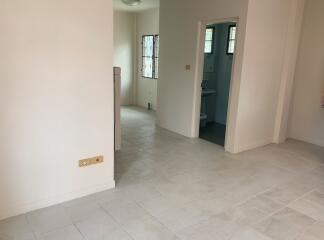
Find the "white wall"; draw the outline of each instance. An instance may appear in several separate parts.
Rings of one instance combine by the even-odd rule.
[[[321,0],[307,0],[306,2],[303,27],[295,77],[294,95],[292,105],[289,126],[290,126],[289,135],[290,137],[305,141],[319,145],[324,146],[324,109],[320,109],[322,91],[324,83],[324,49],[323,45],[324,39],[324,30],[323,26],[324,18],[324,2]]]
[[[201,59],[197,50],[199,35],[199,22],[235,17],[239,17],[238,35],[231,88],[231,97],[229,106],[226,150],[233,152],[238,152],[267,144],[273,142],[279,92],[281,84],[285,48],[293,0],[254,0],[244,1],[230,0],[178,1],[166,0],[161,2],[160,32],[161,38],[161,61],[160,78],[158,84],[158,125],[189,137],[195,137],[197,127],[199,107],[196,103],[197,96],[201,92],[197,90],[200,84],[195,84],[195,79],[201,80],[197,60]],[[187,63],[191,65],[191,71],[186,71],[184,67]]]
[[[275,124],[280,86],[284,60],[285,45],[288,32],[288,23],[290,18],[292,3],[295,0],[249,0],[249,6],[247,22],[247,29],[245,43],[241,83],[237,121],[236,151],[241,151],[264,145],[273,142]]]
[[[294,78],[296,67],[296,63],[298,51],[299,42],[301,33],[303,17],[305,0],[296,0],[292,2],[291,12],[288,23],[288,32],[286,40],[286,47],[284,53],[284,61],[283,61],[281,81],[279,92],[278,103],[275,126],[274,137],[273,141],[276,143],[280,143],[285,141],[287,137],[288,128],[289,112],[291,102]]]
[[[193,1],[177,0],[179,1],[165,0],[160,3],[160,58],[160,78],[158,82],[158,94],[157,121],[160,126],[189,137],[194,137],[198,135],[195,131],[199,117],[200,105],[196,103],[196,99],[200,98],[200,84],[202,76],[198,72],[199,65],[196,61],[200,58],[203,59],[203,54],[197,51],[200,34],[204,34],[199,29],[200,20],[206,23],[213,23],[217,20],[226,18],[239,17],[240,21],[240,26],[238,34],[240,40],[237,45],[237,52],[236,63],[234,71],[232,91],[236,94],[239,89],[239,84],[242,61],[248,0],[213,0]],[[186,70],[184,65],[190,65],[192,70]],[[199,77],[199,81],[195,82]],[[233,115],[233,119],[237,118]]]
[[[41,0],[22,1],[18,0],[0,0],[0,128],[0,157],[1,161],[0,176],[0,218],[6,217],[78,197],[98,191],[114,187],[114,131],[112,63],[113,47],[113,21],[112,2],[101,0],[67,0],[63,1]],[[106,163],[82,169],[78,168],[78,160],[103,154]]]
[[[141,73],[142,63],[142,36],[145,35],[159,34],[159,9],[152,9],[150,10],[143,11],[136,14],[137,22],[136,28],[137,30],[137,81],[136,85],[137,93],[137,104],[140,106],[147,107],[148,102],[152,103],[152,108],[156,110],[157,94],[157,82],[160,80],[155,79],[143,78]]]
[[[130,12],[114,11],[114,66],[121,67],[122,71],[121,80],[121,105],[131,105],[135,103],[135,82],[136,74],[134,71],[134,64],[136,60],[135,56],[136,36],[136,18],[135,14]]]

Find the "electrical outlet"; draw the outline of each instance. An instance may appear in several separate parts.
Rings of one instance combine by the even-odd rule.
[[[84,167],[96,164],[103,163],[104,161],[104,157],[102,156],[98,156],[96,157],[80,160],[79,161],[79,167]]]

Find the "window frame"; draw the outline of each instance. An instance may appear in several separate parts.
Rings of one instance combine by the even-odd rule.
[[[205,30],[205,43],[204,41],[205,45],[203,46],[206,46],[206,42],[208,41],[209,42],[211,41],[212,45],[211,43],[211,52],[205,52],[205,47],[204,48],[204,54],[208,54],[210,55],[214,53],[215,36],[215,27],[213,26],[207,26]],[[206,33],[208,29],[211,29],[212,31],[212,40],[207,40],[206,39]]]
[[[153,79],[158,79],[158,76],[156,76],[156,62],[160,61],[159,60],[159,55],[156,51],[156,40],[157,36],[159,39],[159,34],[148,34],[146,35],[142,35],[142,61],[141,72],[141,76],[142,78]],[[147,37],[152,37],[153,39],[153,53],[152,57],[144,55],[144,39]],[[143,71],[144,62],[144,58],[152,58],[152,77],[144,76]]]
[[[233,24],[234,25],[229,25],[228,30],[227,46],[226,50],[226,54],[229,55],[233,56],[233,55],[235,52],[236,43],[237,31],[237,25]],[[233,53],[231,52],[229,52],[229,48],[231,40],[232,41],[234,41],[234,48]],[[235,38],[233,39],[231,39],[231,30],[234,26],[236,28],[235,31]]]
[[[158,79],[159,77],[159,58],[160,54],[159,56],[160,46],[160,38],[159,34],[155,34],[154,37],[154,43],[153,48],[154,46],[153,63],[154,64],[153,71],[153,79]],[[156,61],[158,63],[157,72],[156,70]],[[157,42],[157,37],[158,39],[158,45],[156,48]],[[155,50],[158,49],[158,51]],[[157,76],[156,74],[157,73]]]

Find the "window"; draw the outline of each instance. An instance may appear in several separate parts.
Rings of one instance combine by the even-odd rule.
[[[146,78],[152,78],[157,79],[159,71],[158,72],[159,62],[159,36],[157,35],[146,35],[142,37],[142,76]]]
[[[155,35],[154,48],[155,49],[154,52],[154,78],[157,79],[158,79],[159,73],[159,35]]]
[[[207,54],[212,54],[213,52],[214,33],[214,28],[212,27],[208,27],[206,28],[205,43],[205,48],[204,52]]]
[[[231,25],[230,27],[229,25],[228,39],[227,54],[229,55],[233,55],[234,53],[235,48],[236,34],[236,27],[235,25]]]

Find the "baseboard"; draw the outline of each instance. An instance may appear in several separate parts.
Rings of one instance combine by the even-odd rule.
[[[0,215],[0,220],[19,215],[27,213],[35,210],[40,209],[58,204],[75,199],[83,197],[103,191],[115,188],[115,181],[113,180],[104,184],[83,188],[77,191],[64,194],[44,199],[39,200],[35,202],[16,205],[10,206],[9,208],[1,210]]]
[[[303,142],[314,145],[321,147],[324,147],[324,142],[320,140],[319,141],[312,139],[307,138],[305,137],[293,136],[289,136],[288,139],[291,139]]]
[[[268,140],[257,141],[252,143],[247,144],[235,147],[234,153],[236,154],[239,153],[246,151],[248,151],[256,148],[265,146],[270,144],[273,143],[272,140],[268,139]]]

